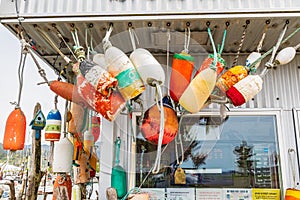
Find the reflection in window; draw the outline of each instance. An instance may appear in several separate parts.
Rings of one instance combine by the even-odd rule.
[[[277,133],[275,116],[230,116],[223,122],[219,116],[206,116],[188,115],[182,117],[180,122],[179,133],[182,137],[183,153],[180,150],[180,146],[179,142],[172,141],[166,148],[162,156],[162,161],[161,172],[155,175],[151,174],[146,180],[142,187],[208,187],[261,188],[279,188],[280,186]],[[137,146],[136,167],[137,171],[136,178],[136,185],[139,186],[141,182],[146,176],[151,169],[155,159],[157,146],[147,142],[139,133],[138,135]],[[177,186],[174,182],[174,173],[177,167],[183,168],[186,175],[186,184]],[[175,145],[178,147],[179,160],[184,160],[179,166],[176,158]]]

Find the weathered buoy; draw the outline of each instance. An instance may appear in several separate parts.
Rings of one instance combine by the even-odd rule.
[[[73,174],[74,172],[74,180],[75,184],[78,184],[85,183],[89,182],[90,177],[89,164],[89,156],[82,150],[80,150],[76,153],[78,153],[78,157],[77,160],[74,161]]]
[[[77,86],[78,92],[82,97],[93,109],[95,111],[102,115],[104,118],[110,121],[113,121],[123,108],[125,105],[125,101],[124,99],[118,90],[116,90],[109,95],[110,96],[105,96],[98,92],[82,75],[83,74],[79,74],[78,76],[77,74]]]
[[[246,59],[245,67],[246,66],[248,68],[250,67],[252,63],[253,63],[261,57],[261,53],[259,52],[252,52],[251,55],[250,53]],[[255,69],[256,70],[259,66],[261,62],[262,61],[260,61],[256,63],[254,67]]]
[[[58,173],[53,186],[53,195],[52,200],[72,200],[72,181],[69,174],[64,174]]]
[[[77,135],[82,132],[83,129],[85,125],[87,114],[87,109],[85,109],[81,106],[75,103],[71,103],[70,112],[72,117],[68,124],[68,132],[74,135]]]
[[[95,89],[98,92],[102,95],[106,97],[108,97],[108,95],[114,91],[118,84],[117,79],[116,79],[102,67],[98,65],[97,64],[87,60],[83,60],[85,61],[80,62],[79,67],[81,73],[85,78]]]

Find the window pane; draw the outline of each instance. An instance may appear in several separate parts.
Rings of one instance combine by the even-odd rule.
[[[183,163],[179,166],[185,170],[186,180],[185,184],[178,185],[174,183],[174,175],[178,164],[176,158],[175,141],[172,141],[166,148],[162,156],[162,165],[161,173],[155,175],[151,174],[146,180],[142,187],[188,187],[212,187],[257,188],[280,188],[279,177],[278,149],[276,123],[276,116],[264,115],[266,116],[230,116],[223,122],[219,116],[207,116],[187,115],[182,118],[180,124],[179,132],[182,138],[184,152],[182,157],[179,141],[177,142],[179,161],[183,158]],[[155,159],[157,146],[149,143],[142,138],[140,133],[137,145],[137,166],[136,185],[138,186],[148,173],[153,165]]]

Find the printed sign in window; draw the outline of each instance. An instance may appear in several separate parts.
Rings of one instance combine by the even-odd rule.
[[[191,200],[195,199],[195,189],[193,188],[167,188],[167,200]]]
[[[258,189],[254,188],[253,190],[252,188],[252,200],[261,200],[265,199],[272,200],[280,200],[280,189]]]
[[[158,200],[165,199],[165,189],[163,188],[144,188],[143,187],[142,192],[147,192],[149,195],[149,200]]]
[[[225,195],[224,199],[227,200],[251,200],[251,195],[252,197],[251,189],[240,189],[234,188],[230,188],[228,189],[224,189],[224,197]]]
[[[223,189],[215,188],[197,188],[196,191],[196,199],[199,200],[223,200]]]

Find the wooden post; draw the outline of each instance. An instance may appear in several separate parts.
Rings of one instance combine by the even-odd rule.
[[[13,180],[9,180],[4,183],[4,184],[9,186],[10,190],[10,200],[15,200],[16,199],[15,196],[15,192],[14,181]]]
[[[36,200],[38,196],[38,189],[42,178],[45,173],[41,171],[41,137],[38,138],[40,139],[36,139],[35,134],[36,136],[36,130],[32,130],[32,156],[31,165],[30,169],[28,186],[26,196],[26,200]],[[41,104],[37,103],[34,109],[34,113],[33,117],[35,117],[37,112],[41,109]]]

